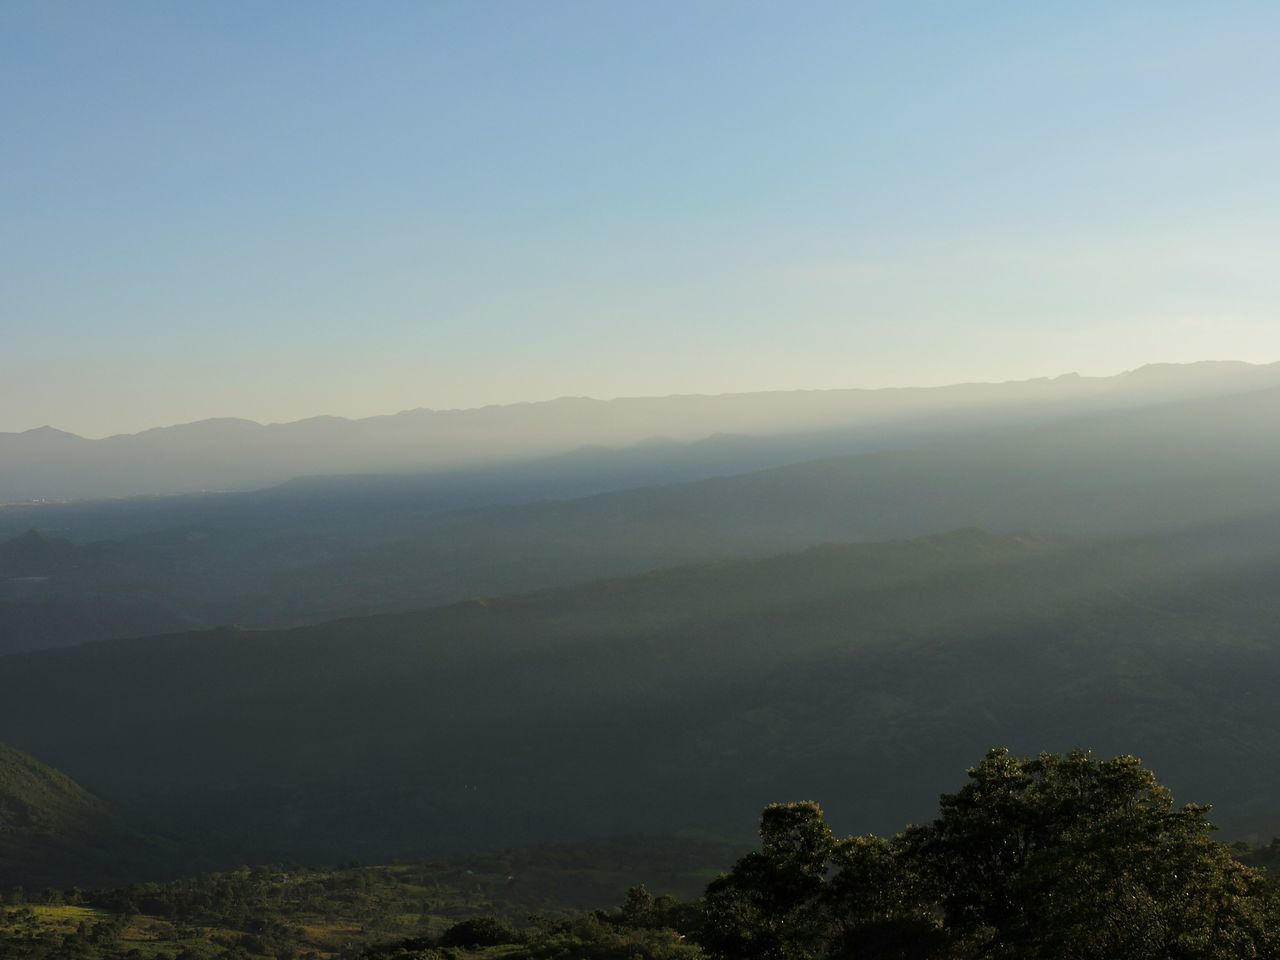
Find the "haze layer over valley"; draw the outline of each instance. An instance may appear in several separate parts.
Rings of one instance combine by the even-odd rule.
[[[1151,369],[1126,376],[1107,391],[1121,408],[1098,411],[1098,398],[1068,414],[1061,405],[1007,407],[983,416],[942,416],[864,431],[723,438],[685,446],[644,445],[621,451],[600,450],[452,473],[313,478],[253,493],[0,508],[0,604],[5,650],[15,650],[118,636],[237,624],[249,627],[287,626],[338,617],[413,609],[477,596],[510,593],[685,563],[798,549],[817,543],[912,537],[964,527],[1048,536],[1198,536],[1198,530],[1236,523],[1225,551],[1252,549],[1249,521],[1280,512],[1280,497],[1272,480],[1280,461],[1273,425],[1280,414],[1280,389],[1247,389],[1269,381],[1275,368],[1215,365]],[[1043,390],[1055,382],[998,387],[1014,394]],[[1222,496],[1202,496],[1210,478]]]

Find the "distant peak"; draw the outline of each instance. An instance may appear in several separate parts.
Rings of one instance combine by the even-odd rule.
[[[1239,370],[1257,368],[1259,365],[1237,360],[1205,360],[1185,363],[1161,362],[1146,364],[1126,372],[1120,376],[1157,376],[1184,371],[1203,372],[1226,370]]]
[[[52,427],[48,425],[44,425],[24,431],[19,435],[34,438],[65,438],[75,440],[83,439],[75,434]]]

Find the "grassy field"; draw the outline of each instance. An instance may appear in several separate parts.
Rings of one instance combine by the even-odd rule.
[[[655,892],[696,898],[708,880],[733,861],[736,851],[719,844],[667,839],[637,838],[479,854],[433,862],[311,869],[280,865],[236,870],[169,882],[98,891],[51,891],[29,895],[32,901],[60,898],[66,903],[35,902],[0,906],[0,956],[6,960],[210,960],[223,957],[299,960],[356,956],[370,945],[439,935],[458,921],[482,915],[495,915],[518,927],[555,921],[589,909],[617,906],[629,887],[642,880]],[[499,958],[510,954],[508,947],[454,952],[459,957]]]

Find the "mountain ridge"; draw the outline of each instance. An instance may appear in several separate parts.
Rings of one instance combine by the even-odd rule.
[[[1066,376],[989,384],[975,383],[941,386],[620,398],[612,400],[577,398],[437,411],[424,408],[359,419],[323,416],[266,425],[238,418],[215,418],[91,440],[49,428],[0,436],[0,503],[135,496],[262,487],[305,475],[505,465],[597,445],[621,449],[659,435],[686,444],[720,433],[766,437],[827,430],[882,431],[910,425],[917,431],[934,420],[964,424],[965,418],[992,421],[1063,415],[1079,409],[1124,407],[1280,385],[1280,366],[1211,361],[1192,365],[1151,366],[1110,377]]]
[[[218,425],[245,425],[264,429],[283,428],[320,422],[352,424],[424,415],[445,416],[558,405],[568,403],[594,405],[653,403],[680,400],[711,401],[825,395],[859,396],[872,394],[921,393],[977,388],[991,388],[1070,381],[1116,382],[1135,381],[1177,371],[1199,372],[1248,371],[1266,371],[1280,368],[1280,361],[1265,363],[1224,360],[1205,360],[1185,363],[1153,362],[1114,374],[1086,376],[1074,371],[1055,375],[990,381],[968,380],[918,386],[804,388],[752,391],[734,391],[716,394],[693,392],[600,398],[587,395],[564,395],[548,399],[485,404],[469,407],[413,407],[391,413],[352,417],[335,414],[317,414],[286,421],[261,421],[245,417],[215,416],[92,437],[88,437],[47,424],[19,431],[0,431],[0,438],[35,435],[68,437],[92,443],[136,437],[157,432]]]

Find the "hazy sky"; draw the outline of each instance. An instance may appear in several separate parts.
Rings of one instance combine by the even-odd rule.
[[[925,383],[1116,371],[1154,360],[1280,359],[1280,5],[1273,2],[771,2],[275,2],[3,2],[0,15],[0,431],[50,424],[93,436],[222,414],[274,421],[322,413],[354,415],[586,394],[597,396]]]

